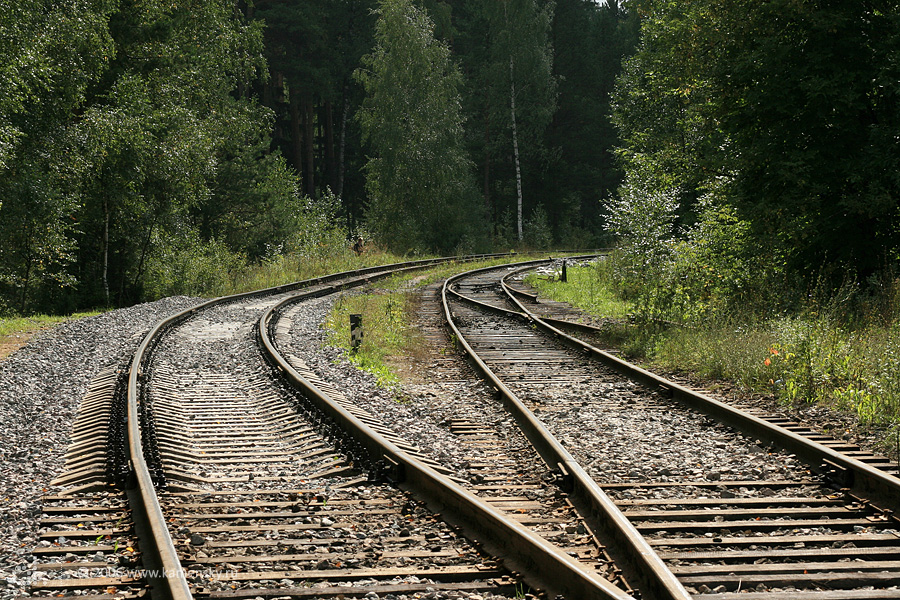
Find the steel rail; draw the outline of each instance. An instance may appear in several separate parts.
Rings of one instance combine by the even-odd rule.
[[[368,277],[384,272],[386,276],[406,270],[423,268],[456,260],[468,261],[506,256],[507,254],[436,258],[377,266],[333,274],[284,285],[212,299],[159,321],[145,336],[132,358],[129,370],[127,393],[127,411],[128,451],[131,463],[128,487],[128,494],[140,538],[150,545],[142,548],[146,568],[145,572],[155,600],[191,600],[192,594],[172,540],[146,460],[141,429],[141,412],[142,402],[139,383],[143,377],[144,368],[148,363],[152,349],[166,331],[198,312],[216,305],[253,297],[272,295],[358,276],[358,285],[366,283]],[[343,286],[337,285],[328,289],[332,291]]]
[[[399,448],[334,401],[325,393],[295,370],[282,355],[271,338],[270,330],[277,320],[275,316],[289,304],[308,297],[301,293],[270,308],[258,321],[258,334],[265,353],[289,383],[297,389],[307,400],[332,419],[348,434],[363,447],[374,461],[384,461],[395,466],[397,482],[427,502],[432,509],[440,513],[495,555],[504,558],[507,566],[517,570],[531,586],[549,592],[550,597],[560,594],[568,598],[614,600],[628,600],[632,597],[581,564],[577,560],[454,482]]]
[[[584,341],[562,331],[528,309],[514,295],[506,279],[528,269],[522,268],[511,272],[502,278],[501,283],[509,298],[534,324],[570,347],[581,350],[627,377],[639,382],[715,419],[762,441],[782,448],[798,456],[818,472],[836,477],[842,486],[878,502],[881,508],[900,512],[900,478],[894,476],[780,426],[766,421],[730,405],[680,385],[601,350]]]
[[[496,269],[491,267],[471,271],[446,279],[442,291],[442,299],[446,321],[460,344],[477,368],[494,388],[523,431],[552,470],[558,468],[572,490],[572,498],[582,511],[587,513],[625,552],[624,559],[638,580],[645,597],[663,600],[688,600],[690,596],[681,584],[637,530],[612,501],[546,427],[499,378],[476,353],[454,322],[454,317],[447,298],[449,294],[482,306],[488,306],[449,289],[456,280],[477,273]],[[490,306],[490,308],[513,317],[526,318],[522,313]],[[521,270],[530,269],[531,265],[521,267]]]

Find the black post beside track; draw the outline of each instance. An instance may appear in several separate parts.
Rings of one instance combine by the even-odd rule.
[[[663,600],[687,600],[691,597],[641,535],[610,499],[555,437],[525,405],[493,372],[471,347],[455,324],[448,300],[449,295],[498,313],[529,320],[526,312],[511,311],[474,301],[450,289],[455,280],[477,273],[497,269],[490,266],[457,275],[446,280],[441,293],[446,321],[462,348],[497,393],[528,438],[551,469],[559,470],[565,485],[571,487],[572,500],[585,516],[591,516],[599,527],[618,544],[617,558],[627,561],[631,571],[637,576],[645,597]],[[541,261],[535,261],[512,272],[531,269]],[[575,258],[594,258],[592,254]]]
[[[161,321],[145,336],[132,359],[128,375],[127,398],[127,422],[128,453],[131,463],[126,485],[136,527],[140,536],[146,576],[151,586],[153,600],[191,600],[192,594],[166,524],[155,487],[163,483],[158,465],[148,464],[156,454],[155,448],[147,445],[148,432],[152,425],[142,418],[149,409],[142,397],[141,385],[153,348],[168,330],[199,312],[213,306],[248,298],[268,296],[355,277],[359,279],[359,284],[366,283],[367,277],[382,273],[386,276],[403,270],[420,269],[447,262],[499,258],[510,254],[494,254],[429,259],[371,267],[319,277],[294,283],[214,299],[178,313]],[[339,284],[328,289],[333,291],[344,286]]]
[[[329,397],[296,371],[280,353],[271,339],[270,330],[275,321],[274,317],[290,303],[312,296],[302,293],[269,309],[261,318],[258,325],[258,334],[265,353],[271,362],[296,389],[312,404],[340,426],[368,455],[369,463],[386,463],[393,466],[394,477],[401,486],[427,502],[431,507],[499,557],[503,557],[507,566],[517,570],[530,585],[548,592],[551,597],[560,594],[573,599],[608,599],[626,600],[632,597],[583,566],[575,559],[449,479],[394,445],[348,411],[334,402]]]

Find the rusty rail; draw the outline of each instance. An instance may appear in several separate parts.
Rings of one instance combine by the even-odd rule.
[[[625,361],[564,332],[528,309],[510,289],[506,279],[527,269],[523,268],[508,273],[501,282],[509,298],[535,325],[565,344],[580,351],[612,368],[621,374],[668,396],[717,420],[764,442],[773,444],[795,454],[819,472],[839,471],[845,487],[849,488],[855,493],[875,499],[885,508],[900,512],[900,479],[887,473],[800,435],[727,404],[685,387]]]
[[[289,303],[308,297],[302,293],[271,308],[261,317],[258,326],[260,341],[271,362],[306,399],[336,422],[367,451],[373,461],[381,461],[394,466],[394,475],[403,485],[428,502],[430,506],[496,555],[504,558],[508,566],[519,571],[529,584],[549,592],[551,597],[559,593],[569,598],[627,600],[630,596],[595,573],[588,570],[576,560],[514,520],[509,518],[457,484],[399,448],[336,403],[294,369],[273,344],[269,330],[275,314]]]

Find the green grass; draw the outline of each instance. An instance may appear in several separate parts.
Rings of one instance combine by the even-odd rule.
[[[600,276],[598,269],[602,269],[602,263],[597,263],[593,266],[575,267],[567,267],[567,282],[552,280],[531,272],[526,278],[526,283],[536,288],[540,295],[544,295],[556,300],[566,302],[579,307],[586,312],[597,317],[618,318],[623,318],[629,313],[629,305],[618,297],[604,282]]]
[[[340,249],[322,256],[302,257],[295,255],[280,255],[273,259],[260,264],[248,266],[232,277],[229,284],[217,290],[211,290],[211,295],[228,295],[272,287],[325,275],[367,267],[401,262],[413,259],[375,250],[366,252],[358,256],[349,249]]]
[[[856,412],[861,422],[881,426],[896,425],[900,420],[900,330],[896,327],[870,326],[850,331],[822,317],[801,316],[772,319],[744,327],[711,326],[696,330],[673,330],[658,339],[651,353],[653,362],[665,368],[686,370],[707,378],[730,380],[753,392],[770,393],[787,403],[823,403],[838,409]]]
[[[363,342],[356,352],[349,354],[350,360],[359,367],[375,375],[381,385],[390,385],[400,380],[399,367],[404,361],[414,360],[424,353],[424,339],[415,324],[417,305],[415,290],[444,279],[454,274],[478,268],[529,259],[525,255],[465,263],[450,263],[411,273],[399,274],[376,283],[377,287],[364,294],[342,294],[335,303],[324,325],[329,332],[329,343],[350,351],[350,337],[349,314],[362,314],[364,335]]]
[[[348,249],[339,248],[321,256],[309,257],[299,257],[295,255],[280,255],[271,260],[244,268],[230,278],[230,283],[209,291],[208,295],[227,295],[267,288],[330,274],[367,267],[434,258],[432,255],[402,256],[374,249],[368,250],[360,256]],[[450,263],[435,267],[425,272],[417,271],[396,276],[380,284],[383,287],[401,287],[405,282],[416,280],[416,285],[423,286],[448,276],[461,270],[467,270],[465,265],[482,266],[489,266],[519,260],[528,260],[529,254],[521,254],[508,257],[470,263]]]
[[[335,303],[325,325],[329,332],[329,341],[332,345],[351,350],[349,316],[353,314],[362,314],[363,340],[358,350],[349,354],[352,362],[362,369],[374,374],[381,385],[388,385],[399,381],[394,366],[397,358],[415,353],[422,344],[421,337],[410,325],[413,316],[411,312],[412,300],[408,292],[380,290],[376,293],[340,296]]]
[[[52,327],[61,323],[86,317],[98,315],[101,311],[78,312],[67,316],[35,315],[27,317],[16,317],[0,319],[0,358],[3,358],[15,350],[38,332]]]

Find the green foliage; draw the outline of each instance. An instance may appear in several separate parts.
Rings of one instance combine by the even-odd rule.
[[[532,212],[530,217],[524,224],[524,242],[527,247],[533,249],[549,249],[552,244],[553,238],[547,213],[543,206],[539,205]]]
[[[554,2],[539,3],[535,0],[509,0],[504,2],[481,3],[482,17],[489,23],[490,59],[484,66],[482,82],[487,85],[487,90],[496,123],[509,123],[510,89],[514,87],[517,125],[523,149],[540,156],[544,130],[549,124],[556,109],[557,85],[552,73],[553,54],[549,36],[554,7]],[[507,153],[509,146],[504,144]]]
[[[621,173],[610,152],[619,142],[610,117],[610,93],[621,68],[622,58],[631,53],[637,40],[637,14],[623,9],[620,2],[595,3],[578,0],[556,0],[552,28],[554,73],[558,87],[557,108],[544,142],[550,150],[545,173],[538,185],[531,185],[530,195],[540,197],[550,216],[555,238],[565,248],[591,248],[601,245],[602,217],[600,200],[614,193],[621,181]]]
[[[298,203],[295,185],[278,155],[269,152],[270,113],[234,91],[263,72],[261,24],[245,21],[230,1],[202,0],[176,4],[153,0],[136,3],[70,0],[61,3],[31,1],[3,4],[0,63],[0,220],[0,302],[25,313],[38,309],[65,311],[77,306],[121,304],[136,300],[149,290],[198,289],[199,276],[186,266],[202,257],[259,253],[266,242],[280,242],[289,237],[280,215]],[[151,264],[162,256],[175,257],[180,269],[145,280]],[[167,281],[176,272],[190,279],[183,282]]]
[[[454,42],[467,76],[463,106],[469,118],[468,144],[483,177],[483,201],[491,212],[496,226],[504,217],[506,210],[516,210],[519,195],[517,178],[520,173],[524,182],[522,196],[528,195],[532,186],[547,169],[550,153],[545,143],[547,128],[556,109],[557,87],[553,72],[553,54],[550,35],[554,3],[531,0],[513,0],[502,2],[482,2],[472,0],[457,6],[460,35]],[[523,215],[528,215],[538,203],[530,198],[523,203]],[[554,201],[549,196],[547,205]],[[517,220],[517,227],[524,225]]]
[[[32,164],[23,165],[16,178],[0,184],[5,193],[10,194],[0,208],[0,236],[3,240],[0,249],[0,306],[23,312],[42,297],[46,300],[49,295],[55,296],[61,291],[76,283],[70,269],[75,260],[73,235],[76,225],[70,217],[76,206],[72,199],[63,196],[53,180],[40,170],[42,163],[38,161]]]
[[[713,0],[687,3],[668,0],[650,0],[640,5],[644,17],[638,51],[626,64],[613,96],[614,119],[623,141],[619,154],[626,172],[650,170],[669,174],[669,187],[684,189],[680,221],[690,225],[702,209],[694,200],[725,173],[732,182],[727,201],[736,211],[735,217],[749,224],[757,244],[775,253],[781,267],[810,276],[824,263],[850,266],[866,276],[875,271],[886,257],[895,255],[900,245],[896,223],[896,200],[900,192],[900,149],[886,135],[900,124],[897,47],[900,7],[853,3],[783,0],[761,3]]]
[[[348,233],[343,227],[339,226],[337,217],[340,206],[340,199],[328,190],[317,200],[302,198],[302,205],[291,213],[291,234],[286,247],[287,252],[305,259],[325,258],[331,253],[342,250],[346,250]]]
[[[358,219],[364,192],[360,170],[363,159],[358,129],[351,117],[359,105],[361,93],[351,82],[351,74],[359,65],[360,57],[372,48],[375,0],[261,0],[248,7],[254,18],[265,23],[265,50],[272,76],[260,89],[261,101],[276,114],[274,141],[302,181],[303,194],[313,197],[329,186],[340,198],[352,222]]]
[[[762,313],[778,305],[778,299],[761,291],[771,286],[777,289],[780,261],[770,254],[758,251],[750,231],[751,225],[737,216],[736,211],[726,200],[731,180],[721,177],[697,202],[697,222],[688,228],[685,238],[676,243],[672,260],[671,278],[661,283],[673,287],[678,301],[670,317],[674,319],[695,324],[729,313],[732,307],[739,306],[748,311]]]
[[[114,51],[106,25],[112,7],[100,2],[48,2],[28,0],[22,2],[3,2],[0,6],[0,170],[0,298],[0,304],[23,312],[40,300],[47,307],[66,309],[59,300],[76,282],[73,273],[77,247],[74,239],[79,225],[73,217],[78,208],[78,198],[72,188],[72,173],[78,158],[68,154],[65,132],[70,117],[88,98],[90,89],[104,75]]]
[[[613,118],[622,138],[618,155],[627,176],[618,197],[608,202],[611,229],[622,241],[616,281],[639,315],[687,325],[660,329],[655,323],[639,326],[631,336],[640,352],[668,368],[691,370],[703,376],[736,380],[751,390],[772,392],[789,402],[821,400],[856,410],[864,421],[883,422],[898,418],[894,377],[896,298],[892,268],[885,269],[900,248],[896,226],[900,157],[896,144],[888,147],[884,133],[898,124],[897,45],[900,7],[821,1],[776,0],[772,2],[644,0],[630,4],[642,14],[640,43],[634,56],[626,61],[613,95]],[[671,204],[657,199],[672,196]]]
[[[661,190],[650,178],[631,172],[620,189],[619,195],[608,202],[607,230],[620,239],[621,249],[614,261],[624,297],[634,300],[642,316],[657,318],[662,316],[660,312],[667,309],[671,290],[666,284],[672,274],[675,237],[674,223],[678,204],[678,190]]]
[[[189,231],[182,239],[154,239],[155,250],[148,256],[144,292],[147,297],[154,298],[176,295],[201,296],[215,296],[224,295],[232,280],[245,265],[245,258],[230,251],[225,244],[216,240],[202,241],[195,232]]]
[[[479,219],[469,162],[462,144],[462,121],[458,88],[461,80],[460,72],[451,59],[448,47],[433,37],[433,25],[426,15],[409,0],[386,0],[379,5],[375,51],[363,58],[363,67],[355,74],[366,90],[367,97],[358,115],[364,138],[373,152],[366,165],[367,185],[370,201],[367,217],[370,229],[391,248],[401,251],[432,249],[444,253],[453,249],[465,233],[478,230]]]
[[[349,354],[350,360],[359,367],[375,375],[383,386],[399,381],[390,364],[391,358],[413,350],[414,346],[422,343],[421,335],[410,327],[412,301],[408,294],[401,292],[340,296],[323,326],[330,330],[328,342],[335,346],[350,350],[349,314],[361,314],[364,334],[362,343],[358,351]]]

